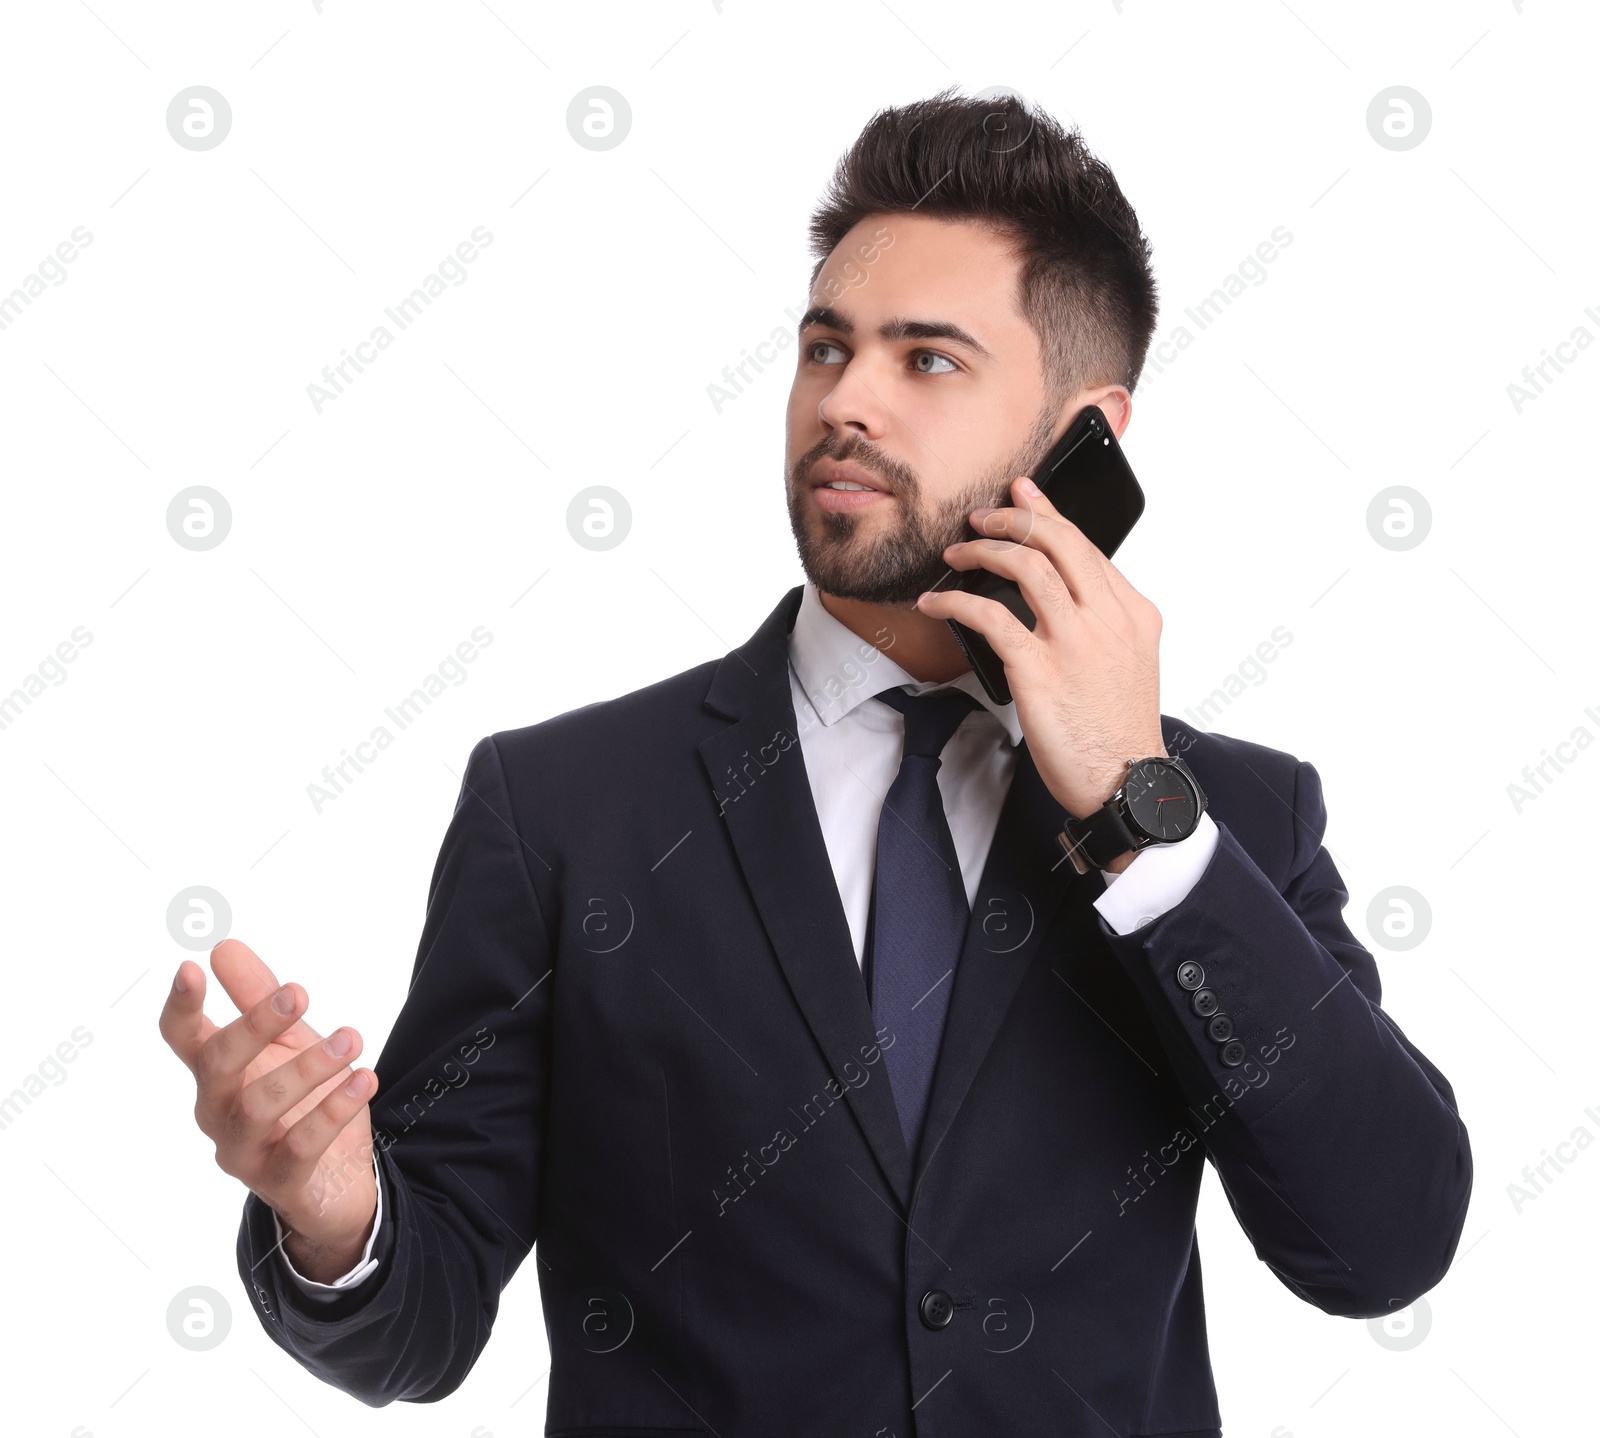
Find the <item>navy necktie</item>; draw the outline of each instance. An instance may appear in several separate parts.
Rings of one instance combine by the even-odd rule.
[[[971,911],[937,780],[941,752],[967,714],[982,706],[962,690],[947,688],[913,697],[897,686],[874,696],[904,714],[905,736],[901,766],[882,807],[878,829],[867,953],[869,991],[874,1023],[893,1037],[883,1053],[909,1154],[915,1158],[959,956]]]

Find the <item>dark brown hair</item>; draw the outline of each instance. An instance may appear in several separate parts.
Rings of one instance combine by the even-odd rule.
[[[841,158],[809,225],[813,286],[827,258],[850,229],[868,215],[897,212],[976,222],[1011,241],[1021,265],[1018,308],[1040,337],[1046,383],[1057,402],[1086,387],[1118,381],[1133,391],[1155,328],[1158,300],[1149,244],[1109,168],[1089,151],[1076,127],[1069,132],[1044,110],[1005,92],[986,98],[958,96],[952,86],[931,98],[878,111]]]

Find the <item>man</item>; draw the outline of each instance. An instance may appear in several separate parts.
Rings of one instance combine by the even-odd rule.
[[[161,1030],[198,1076],[197,1121],[248,1188],[237,1259],[267,1333],[312,1372],[369,1404],[437,1401],[459,1386],[488,1339],[501,1290],[534,1246],[551,1354],[550,1435],[1219,1434],[1193,1217],[1206,1156],[1257,1252],[1294,1294],[1330,1314],[1368,1318],[1409,1304],[1443,1277],[1462,1231],[1472,1164],[1450,1085],[1382,1010],[1376,964],[1346,928],[1317,771],[1286,753],[1182,727],[1159,712],[1156,608],[1023,478],[1085,404],[1123,432],[1157,308],[1147,242],[1110,172],[1048,117],[1013,100],[945,95],[876,116],[843,159],[811,228],[819,263],[802,325],[787,421],[787,504],[806,577],[731,654],[621,697],[479,741],[439,855],[409,995],[373,1073],[348,1027],[324,1042],[303,1020],[308,995],[232,939],[211,960],[242,1016],[220,1030],[203,1017],[204,970],[181,964]],[[1039,621],[1030,632],[994,601],[930,588],[951,565],[1016,579]],[[966,663],[946,620],[980,631],[1003,659],[1013,701],[995,704]]]

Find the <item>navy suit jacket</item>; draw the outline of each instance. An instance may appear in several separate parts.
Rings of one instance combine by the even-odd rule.
[[[1186,759],[1206,792],[1221,841],[1186,899],[1136,932],[1118,937],[1092,908],[1103,878],[1076,875],[1054,839],[1064,817],[1022,744],[958,964],[918,1159],[907,1156],[882,1054],[895,1037],[874,1023],[808,785],[786,671],[796,586],[745,643],[717,662],[476,744],[437,862],[408,997],[379,1058],[372,1112],[385,1205],[378,1272],[328,1304],[307,1298],[280,1267],[269,1209],[247,1198],[237,1260],[266,1332],[310,1371],[368,1404],[437,1401],[459,1387],[489,1338],[501,1291],[533,1246],[551,1357],[547,1435],[750,1438],[1170,1435],[1217,1438],[1221,1424],[1208,1354],[1194,1217],[1207,1157],[1256,1252],[1293,1295],[1332,1315],[1388,1314],[1438,1283],[1453,1258],[1469,1197],[1472,1159],[1449,1083],[1381,1008],[1377,966],[1340,917],[1348,895],[1322,841],[1326,815],[1316,770],[1285,753],[1162,719],[1168,752]],[[1198,963],[1248,1055],[1230,1066],[1178,977]]]

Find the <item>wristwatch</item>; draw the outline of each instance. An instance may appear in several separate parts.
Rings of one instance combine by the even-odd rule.
[[[1088,873],[1091,868],[1103,870],[1118,856],[1153,845],[1176,843],[1193,834],[1207,806],[1207,798],[1188,766],[1179,758],[1160,756],[1130,760],[1123,782],[1103,807],[1083,819],[1069,816],[1057,839],[1079,874]]]

